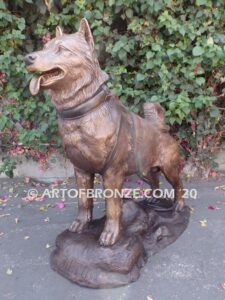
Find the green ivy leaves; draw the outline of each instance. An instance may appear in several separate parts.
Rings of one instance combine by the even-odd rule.
[[[200,46],[195,46],[192,51],[193,56],[200,56],[204,53],[204,49]]]
[[[23,62],[23,57],[26,53],[43,47],[42,39],[47,33],[54,37],[55,25],[61,25],[68,34],[78,30],[80,18],[86,17],[91,25],[101,66],[107,71],[112,79],[109,85],[126,105],[135,112],[139,112],[143,103],[147,101],[159,101],[166,109],[167,121],[175,126],[179,125],[178,135],[181,140],[187,139],[192,149],[198,149],[204,132],[213,133],[221,126],[220,113],[215,104],[214,87],[219,86],[224,72],[223,68],[225,57],[223,22],[225,15],[223,0],[219,0],[212,6],[212,0],[179,1],[127,0],[85,0],[73,1],[69,0],[55,1],[50,1],[51,11],[47,8],[43,0],[9,1],[0,0],[0,58],[1,72],[6,73],[6,82],[0,85],[1,95],[10,102],[2,108],[4,117],[0,119],[0,130],[7,132],[9,125],[17,132],[17,140],[37,146],[41,142],[57,139],[56,117],[55,112],[47,96],[43,94],[37,97],[31,97],[27,87],[30,78],[25,69]],[[198,124],[197,128],[198,134],[194,135],[190,126],[193,122]],[[23,126],[23,119],[31,122],[30,130]],[[14,126],[15,120],[23,128],[20,130]],[[16,101],[17,105],[11,104],[11,100]]]

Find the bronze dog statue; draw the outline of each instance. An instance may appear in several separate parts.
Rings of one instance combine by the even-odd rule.
[[[146,110],[146,118],[144,119],[126,110],[119,100],[106,86],[108,75],[102,71],[99,65],[95,50],[93,37],[90,28],[86,19],[81,19],[79,31],[73,34],[63,34],[61,28],[56,27],[56,36],[45,45],[43,50],[28,54],[24,59],[29,72],[41,72],[40,77],[34,77],[30,83],[30,90],[33,95],[37,94],[41,88],[48,89],[53,103],[57,110],[59,131],[62,137],[63,145],[67,156],[74,165],[77,189],[93,189],[94,173],[102,174],[104,189],[121,190],[125,176],[137,173],[155,189],[159,187],[159,170],[163,173],[175,191],[176,210],[180,210],[184,207],[182,184],[179,176],[180,172],[180,160],[178,144],[169,134],[164,122],[164,111],[160,105],[152,105],[153,115]],[[116,196],[106,198],[106,220],[104,229],[100,237],[100,244],[106,246],[112,245],[120,238],[122,231],[121,221],[122,199]],[[79,200],[77,217],[70,227],[72,232],[81,232],[92,219],[93,200],[84,194]]]

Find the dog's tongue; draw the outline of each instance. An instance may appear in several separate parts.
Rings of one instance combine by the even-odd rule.
[[[42,76],[38,76],[40,77],[33,77],[31,81],[30,82],[29,88],[32,95],[37,95],[40,89],[41,82],[42,78]]]

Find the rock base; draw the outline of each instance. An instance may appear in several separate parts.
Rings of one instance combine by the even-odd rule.
[[[52,269],[71,281],[83,286],[93,288],[110,288],[128,284],[137,280],[140,275],[140,271],[146,262],[148,258],[176,240],[186,228],[188,224],[190,214],[187,205],[182,212],[177,213],[172,209],[168,209],[168,201],[166,210],[161,209],[158,211],[152,209],[151,203],[144,201],[140,203],[136,203],[131,200],[125,200],[123,207],[123,217],[122,221],[124,230],[122,238],[114,245],[110,247],[104,247],[100,246],[98,240],[102,231],[104,226],[105,218],[94,220],[86,230],[82,234],[73,233],[67,230],[58,235],[56,242],[56,248],[52,253],[50,259]]]

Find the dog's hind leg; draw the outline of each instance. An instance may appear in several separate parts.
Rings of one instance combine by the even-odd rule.
[[[151,189],[150,195],[154,195],[155,194],[154,191],[155,190],[159,189],[159,168],[155,167],[151,168],[149,172],[148,172],[146,176],[142,177],[141,177],[146,183],[150,185]]]
[[[176,211],[181,211],[185,205],[183,197],[183,187],[182,182],[180,178],[180,167],[176,160],[173,160],[166,164],[162,167],[161,168],[162,173],[163,173],[167,180],[172,186],[174,190],[175,197],[174,198],[176,205]]]
[[[79,191],[83,190],[84,192],[80,193],[78,203],[78,214],[74,221],[71,225],[69,229],[70,231],[75,232],[82,232],[82,231],[88,224],[92,219],[93,202],[92,198],[88,197],[87,192],[85,193],[88,189],[93,189],[94,181],[94,175],[92,174],[87,173],[81,170],[75,169],[75,174],[77,189]]]

